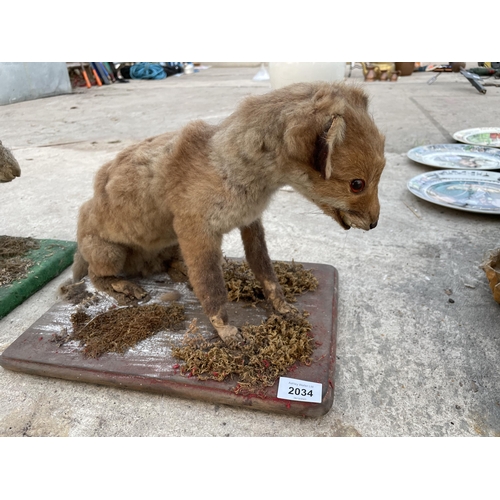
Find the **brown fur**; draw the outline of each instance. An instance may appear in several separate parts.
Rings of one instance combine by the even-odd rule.
[[[10,151],[2,145],[2,143],[0,140],[0,183],[9,182],[13,180],[21,175],[21,171],[18,163]]]
[[[236,228],[240,229],[248,262],[262,285],[267,298],[280,313],[289,311],[271,264],[260,218],[275,191],[288,184],[315,203],[344,228],[356,227],[367,230],[376,226],[379,217],[378,184],[384,165],[384,140],[367,111],[368,100],[363,91],[352,86],[318,82],[297,84],[244,100],[235,112],[218,125],[210,125],[202,121],[193,121],[179,131],[148,139],[123,151],[98,171],[95,181],[94,197],[81,207],[78,225],[78,250],[73,268],[74,280],[79,281],[87,272],[97,287],[117,296],[124,294],[136,299],[146,298],[146,292],[131,283],[125,286],[123,276],[158,272],[166,261],[183,257],[195,293],[220,336],[226,340],[237,337],[237,329],[229,325],[225,305],[227,297],[221,266],[221,246],[223,235]],[[362,192],[353,193],[349,184],[356,179],[364,180],[366,186]]]

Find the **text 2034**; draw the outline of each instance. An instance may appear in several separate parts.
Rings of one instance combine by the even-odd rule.
[[[312,389],[308,391],[307,390],[303,388],[302,389],[298,388],[290,387],[289,388],[288,394],[291,395],[302,396],[306,397],[305,396],[313,397],[313,393]]]

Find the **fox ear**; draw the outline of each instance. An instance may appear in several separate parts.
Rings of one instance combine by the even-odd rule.
[[[332,176],[332,162],[331,160],[335,147],[343,141],[345,133],[345,121],[342,115],[336,114],[331,117],[325,125],[322,132],[317,136],[314,154],[313,166],[317,171],[321,173],[322,177],[327,180]]]
[[[369,99],[365,92],[359,87],[353,86],[349,88],[349,92],[345,94],[345,98],[352,104],[357,107],[367,110],[369,103]]]

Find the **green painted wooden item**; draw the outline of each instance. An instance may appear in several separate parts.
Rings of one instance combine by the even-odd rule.
[[[40,245],[38,249],[32,250],[22,257],[32,260],[34,264],[29,270],[26,278],[14,282],[8,285],[0,286],[0,317],[1,319],[50,281],[56,277],[70,265],[72,264],[75,251],[77,246],[76,242],[57,240],[41,239],[43,240],[37,240]]]

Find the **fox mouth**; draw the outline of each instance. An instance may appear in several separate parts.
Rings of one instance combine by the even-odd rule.
[[[377,226],[378,221],[373,222],[369,224],[369,227],[363,223],[364,224],[359,224],[352,221],[349,216],[342,212],[338,210],[338,217],[336,219],[339,223],[345,230],[349,230],[350,228],[361,229],[367,231],[373,229]]]
[[[346,230],[349,230],[352,226],[346,222],[343,218],[341,213],[339,212],[338,214],[338,218],[336,219],[341,227]]]
[[[336,208],[323,204],[320,207],[326,214],[336,220],[343,229],[348,230],[352,227],[352,224],[347,221],[344,217],[345,217],[342,211]]]

